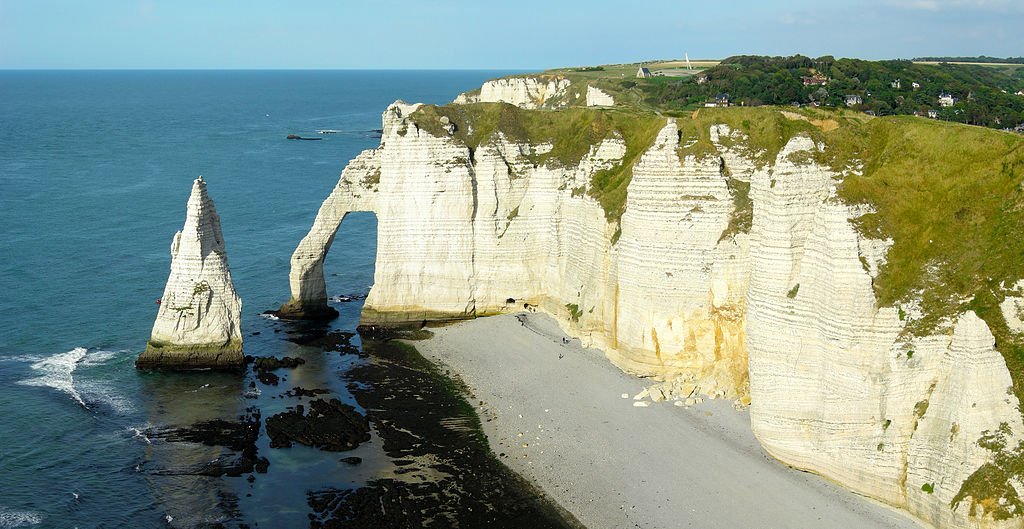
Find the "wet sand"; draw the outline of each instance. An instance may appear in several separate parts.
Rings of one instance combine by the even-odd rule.
[[[419,352],[462,379],[470,391],[491,447],[503,462],[540,488],[587,527],[684,528],[811,528],[832,527],[881,528],[921,528],[921,524],[903,513],[843,489],[818,476],[790,469],[765,454],[751,432],[748,412],[734,410],[731,401],[708,401],[690,408],[674,406],[672,402],[651,403],[646,407],[635,407],[632,398],[651,382],[620,372],[598,350],[582,348],[577,340],[562,341],[566,336],[549,316],[533,313],[482,318],[435,330],[435,338],[414,343]]]

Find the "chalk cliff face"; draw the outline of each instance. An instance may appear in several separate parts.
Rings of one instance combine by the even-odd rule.
[[[528,109],[534,109],[546,107],[565,107],[564,97],[568,94],[571,81],[563,77],[549,76],[539,77],[513,77],[490,80],[485,82],[477,94],[461,94],[454,102],[460,104],[482,102],[502,102]]]
[[[614,106],[614,98],[609,94],[596,87],[588,86],[586,94],[586,106]]]
[[[553,146],[512,141],[499,129],[473,149],[453,135],[428,132],[414,120],[417,107],[398,102],[384,112],[381,147],[363,152],[349,164],[292,258],[292,299],[281,311],[296,314],[327,311],[322,264],[339,222],[351,211],[373,211],[379,216],[376,278],[363,312],[364,325],[398,325],[478,316],[532,307],[550,313],[585,344],[601,348],[621,369],[665,381],[656,388],[657,399],[699,393],[751,403],[752,428],[768,452],[787,464],[825,475],[856,491],[904,509],[938,527],[1021,527],[1018,493],[1024,491],[1001,447],[1015,447],[1024,429],[1010,374],[987,324],[967,309],[932,335],[916,336],[906,329],[917,308],[880,306],[871,287],[893,241],[866,238],[850,223],[865,210],[837,199],[836,186],[843,176],[813,161],[822,146],[798,134],[767,164],[745,147],[745,135],[718,124],[707,131],[715,151],[696,154],[681,149],[679,124],[670,118],[634,163],[622,219],[610,223],[601,204],[584,191],[594,177],[627,157],[628,144],[615,134],[593,145],[578,163],[566,167],[533,161]],[[1021,299],[1009,296],[1002,306],[1008,326],[1019,329]],[[984,497],[969,482],[992,478],[1004,488]]]
[[[485,103],[505,103],[526,109],[560,109],[575,105],[584,105],[590,107],[611,107],[616,104],[613,96],[600,88],[586,83],[576,85],[568,78],[551,75],[532,77],[511,77],[486,81],[479,90],[461,94],[454,99],[454,104]]]
[[[234,289],[230,273],[218,214],[206,191],[206,184],[201,177],[195,180],[187,205],[185,225],[173,238],[171,246],[171,270],[146,351],[136,360],[136,366],[143,369],[188,369],[207,368],[228,369],[241,368],[243,361],[240,322],[241,302]]]

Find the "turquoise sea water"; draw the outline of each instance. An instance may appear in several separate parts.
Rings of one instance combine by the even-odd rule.
[[[186,424],[204,418],[242,413],[248,405],[239,377],[213,374],[163,375],[138,373],[132,360],[145,345],[169,269],[169,244],[181,224],[192,179],[202,173],[219,211],[235,286],[242,299],[246,354],[304,356],[309,363],[281,386],[329,387],[345,399],[347,391],[337,375],[349,360],[339,356],[318,355],[280,339],[281,324],[258,315],[288,299],[288,259],[347,160],[378,143],[371,131],[380,127],[380,113],[395,99],[441,104],[503,71],[414,72],[298,71],[44,71],[0,73],[0,313],[5,317],[0,327],[0,527],[179,527],[218,523],[235,511],[263,527],[300,527],[306,525],[305,490],[360,482],[374,471],[372,464],[350,471],[312,449],[271,450],[261,438],[260,454],[271,459],[270,473],[250,484],[240,479],[202,478],[175,471],[184,462],[209,456],[201,448],[190,451],[150,442],[142,432],[149,428]],[[329,294],[365,294],[372,284],[376,221],[371,214],[355,214],[346,219],[326,264]],[[340,304],[336,328],[355,328],[360,303]],[[318,142],[285,141],[286,134],[317,136],[315,129],[338,129]],[[286,403],[260,398],[263,418],[284,409]]]

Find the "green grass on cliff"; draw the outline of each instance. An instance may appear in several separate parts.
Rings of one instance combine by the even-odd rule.
[[[708,131],[713,124],[725,124],[742,134],[742,139],[722,138],[722,145],[739,148],[761,165],[771,165],[788,140],[803,134],[826,146],[823,152],[806,155],[848,176],[837,182],[839,199],[850,204],[869,204],[875,211],[853,221],[864,236],[895,240],[874,284],[880,305],[890,306],[921,297],[925,317],[907,325],[913,335],[932,333],[946,320],[968,309],[974,309],[992,328],[1011,367],[1019,394],[1024,398],[1024,351],[1008,331],[996,306],[1003,300],[1001,285],[1010,285],[1024,277],[1024,146],[1024,137],[999,131],[907,116],[875,118],[851,111],[732,107],[673,114],[680,130],[679,149],[681,155],[718,156]],[[660,130],[666,116],[635,109],[608,110],[574,107],[559,111],[522,109],[498,102],[466,105],[422,106],[411,119],[430,134],[445,136],[441,116],[456,124],[455,138],[474,150],[501,131],[510,140],[532,144],[551,143],[550,153],[530,155],[532,163],[573,166],[604,138],[622,137],[628,149],[622,162],[595,174],[584,192],[602,204],[608,222],[617,222],[624,211],[632,168]],[[750,230],[745,209],[729,226],[730,233]],[[734,181],[730,187],[738,206],[747,204],[746,187]],[[864,165],[860,175],[848,171],[855,163]]]
[[[1024,336],[1011,333],[998,307],[1012,285],[1024,278],[1024,137],[991,129],[905,116],[873,117],[854,111],[765,107],[702,108],[692,112],[672,111],[632,98],[635,82],[619,71],[616,78],[605,78],[605,71],[593,70],[585,82],[595,83],[616,96],[616,109],[593,109],[577,106],[561,110],[525,110],[506,104],[424,106],[411,116],[418,126],[436,136],[446,136],[441,117],[456,125],[455,139],[475,150],[501,132],[509,139],[534,145],[551,143],[550,153],[529,155],[532,163],[573,166],[604,138],[622,137],[628,149],[621,163],[595,174],[587,186],[572,189],[574,198],[584,193],[601,203],[609,223],[616,223],[624,212],[633,167],[664,125],[666,117],[675,117],[680,130],[678,148],[680,156],[719,157],[708,129],[723,123],[742,137],[720,139],[720,144],[744,153],[760,167],[770,171],[783,147],[794,137],[805,134],[825,149],[811,153],[798,153],[791,162],[819,163],[836,171],[836,199],[850,205],[868,205],[870,212],[850,222],[865,237],[894,240],[873,284],[879,306],[901,306],[920,299],[923,317],[908,321],[906,333],[917,336],[951,332],[950,323],[962,312],[972,309],[988,324],[1011,375],[1014,395],[1024,403]],[[981,468],[964,483],[956,498],[970,497],[998,517],[1020,516],[999,505],[1024,508],[1024,504],[1006,480],[1024,475],[1024,444],[1018,447],[990,445],[996,462]],[[748,187],[725,170],[737,210],[722,238],[750,230],[753,209]]]
[[[865,234],[891,237],[895,242],[875,284],[880,304],[893,305],[922,290],[925,318],[911,323],[912,330],[922,333],[936,329],[942,319],[976,306],[981,309],[990,294],[1000,292],[1002,283],[1011,284],[1024,277],[1024,142],[1022,137],[997,131],[907,117],[895,117],[866,121],[861,127],[833,131],[838,143],[846,152],[838,154],[844,159],[864,160],[863,174],[847,176],[839,187],[840,197],[848,203],[872,205],[877,212],[858,219],[858,226]],[[1005,327],[993,315],[983,316],[992,328]]]
[[[867,204],[875,211],[854,220],[855,227],[865,236],[895,240],[874,284],[880,305],[892,306],[921,296],[925,317],[909,324],[911,332],[921,335],[936,331],[944,319],[974,308],[1006,346],[1011,340],[996,305],[1003,300],[1002,285],[1010,286],[1024,275],[1024,137],[995,130],[904,116],[871,118],[859,113],[805,110],[784,115],[778,108],[716,108],[676,115],[681,132],[680,154],[716,155],[707,130],[715,123],[726,124],[746,137],[736,143],[758,162],[771,165],[788,140],[803,134],[826,146],[824,150],[805,156],[846,176],[837,181],[838,198],[849,204]],[[1018,369],[1024,380],[1024,361],[1014,362]],[[860,175],[848,169],[862,163]]]
[[[456,128],[453,137],[474,151],[487,142],[493,140],[499,131],[509,140],[534,145],[549,143],[553,146],[549,153],[529,155],[531,162],[537,165],[549,164],[562,167],[575,166],[595,146],[605,139],[620,138],[626,143],[626,153],[621,163],[595,174],[586,193],[602,204],[607,220],[616,223],[625,209],[626,189],[631,179],[633,166],[640,156],[653,142],[658,132],[665,125],[665,119],[653,113],[627,109],[615,110],[574,107],[558,111],[540,110],[527,110],[503,103],[476,103],[467,105],[423,106],[411,115],[411,120],[421,129],[435,136],[448,136],[441,118],[446,117]]]
[[[714,154],[706,129],[713,123],[725,123],[749,137],[743,142],[757,161],[770,164],[788,140],[801,133],[825,145],[825,150],[807,156],[845,175],[837,179],[838,199],[846,203],[869,205],[874,211],[852,221],[859,233],[872,238],[891,238],[894,242],[873,284],[879,306],[895,306],[920,298],[924,317],[907,323],[907,333],[918,336],[950,331],[949,324],[962,312],[973,309],[988,325],[1012,378],[1014,395],[1024,403],[1024,336],[1012,334],[999,308],[1008,288],[1024,277],[1024,137],[995,130],[903,116],[875,118],[849,112],[800,111],[786,118],[777,108],[723,109],[680,116],[681,149],[688,154]],[[1024,476],[1024,443],[1014,448],[991,445],[996,462],[979,468],[960,488],[951,507],[967,497],[972,498],[971,511],[979,504],[999,520],[1022,515],[1024,503],[1006,480]],[[858,164],[864,165],[859,173],[848,170]]]

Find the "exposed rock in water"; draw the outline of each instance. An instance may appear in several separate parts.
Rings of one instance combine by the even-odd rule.
[[[326,389],[307,389],[300,387],[294,387],[293,389],[289,390],[284,393],[285,396],[298,398],[307,397],[311,398],[316,396],[330,393],[330,391]]]
[[[529,504],[509,505],[504,501],[501,510],[484,508],[453,513],[444,512],[443,505],[459,505],[465,492],[450,481],[419,483],[411,483],[394,479],[379,479],[371,482],[368,486],[353,490],[328,489],[308,493],[308,502],[313,511],[310,529],[364,528],[369,529],[402,529],[437,525],[441,527],[477,527],[517,529],[527,527],[534,529],[552,529],[569,527],[554,520],[538,519]]]
[[[274,370],[282,368],[287,368],[291,369],[299,366],[305,364],[305,360],[301,358],[295,358],[286,356],[281,358],[272,357],[253,357],[253,370]]]
[[[290,447],[295,442],[328,451],[344,451],[356,448],[360,443],[370,440],[368,419],[357,412],[354,408],[335,399],[327,401],[319,399],[309,402],[309,414],[304,414],[304,405],[297,405],[294,410],[283,412],[268,418],[266,422],[267,433],[270,438],[270,446],[274,448]]]
[[[282,358],[272,357],[255,357],[246,355],[245,360],[246,364],[252,363],[252,368],[258,379],[265,384],[270,385],[277,385],[280,377],[272,372],[278,369],[285,368],[292,369],[304,364],[305,360],[301,358],[295,358],[286,356]]]
[[[268,311],[264,314],[269,314],[282,319],[291,320],[328,321],[335,319],[339,316],[339,312],[335,309],[326,305],[326,297],[323,303],[309,304],[294,301],[290,301],[282,306],[278,311]]]
[[[350,332],[340,331],[323,332],[319,332],[299,333],[288,338],[288,340],[299,345],[314,347],[319,347],[324,351],[333,352],[337,352],[345,354],[358,354],[360,349],[351,343],[351,339],[355,334]]]
[[[360,403],[369,410],[385,451],[397,468],[393,473],[401,478],[381,478],[355,490],[326,489],[308,493],[308,502],[313,511],[310,528],[404,528],[436,525],[440,527],[553,528],[579,527],[570,516],[560,511],[537,491],[493,457],[482,434],[472,426],[477,419],[471,407],[436,368],[404,344],[369,342],[370,361],[349,372],[352,379],[369,383],[350,386]],[[465,427],[453,428],[456,423]]]
[[[201,422],[185,427],[177,427],[166,429],[154,429],[147,432],[149,439],[171,442],[186,442],[227,448],[230,452],[205,463],[201,467],[183,471],[156,470],[153,474],[179,474],[183,473],[208,476],[222,476],[237,477],[250,472],[266,473],[270,462],[264,457],[259,457],[256,442],[259,436],[260,422],[260,411],[255,409],[250,409],[249,414],[241,417],[236,421],[217,419]]]
[[[200,176],[194,182],[187,206],[185,223],[182,230],[176,233],[171,243],[171,270],[147,347],[135,362],[139,369],[241,369],[243,360],[240,324],[241,301],[235,291],[229,270],[219,216],[206,190],[206,184]]]

